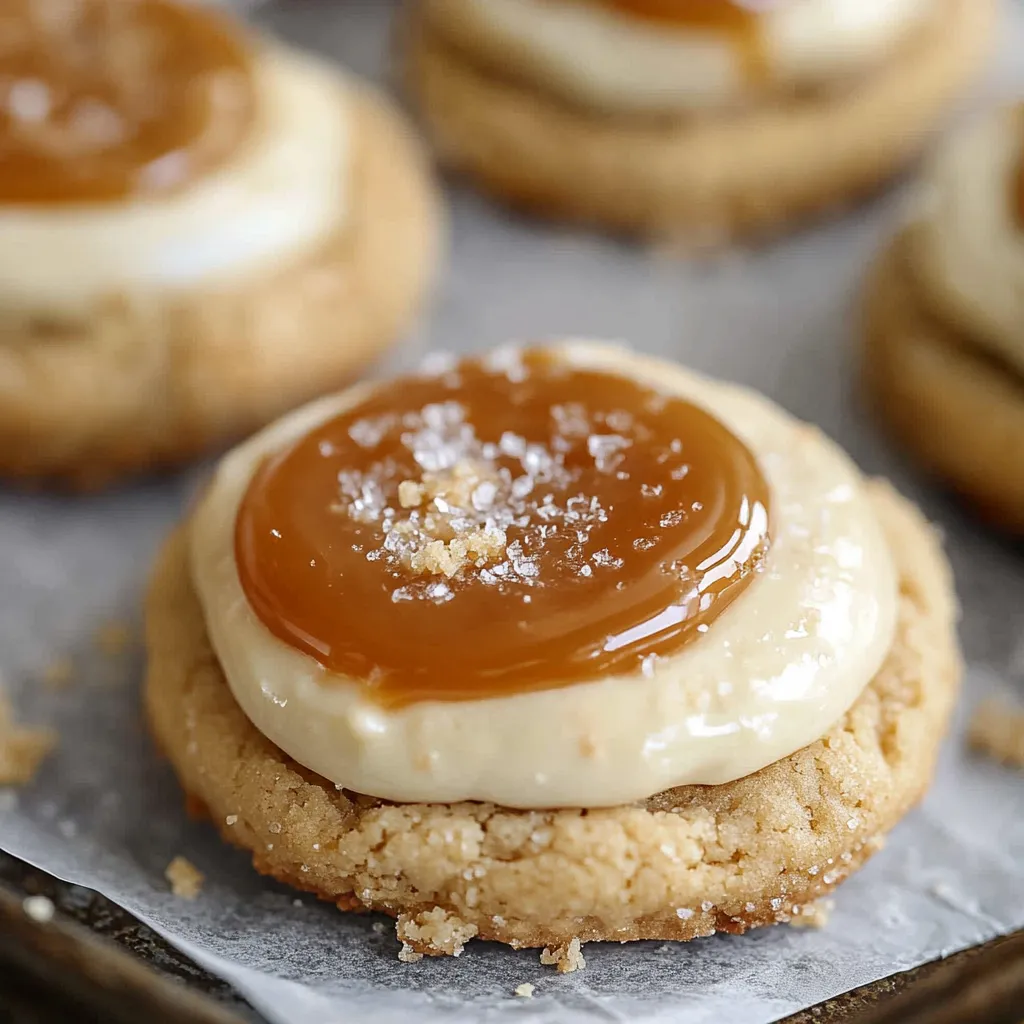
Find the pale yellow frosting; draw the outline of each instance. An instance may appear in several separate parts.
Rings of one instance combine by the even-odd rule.
[[[1024,113],[1019,106],[996,108],[942,144],[925,173],[911,214],[916,222],[914,257],[919,273],[934,293],[953,305],[976,333],[975,341],[1024,372],[1024,228],[1017,222],[1012,202],[1012,183],[1024,152]]]
[[[244,145],[227,164],[169,197],[89,205],[0,207],[0,309],[7,312],[23,309],[51,312],[81,309],[102,296],[139,290],[172,289],[219,282],[289,257],[337,229],[346,219],[350,144],[344,80],[331,67],[275,43],[266,43],[254,60],[257,120]]]
[[[251,476],[264,457],[360,399],[372,385],[363,385],[290,414],[225,457],[191,522],[191,569],[211,640],[231,690],[256,727],[294,759],[346,789],[400,801],[449,802],[475,798],[514,807],[607,806],[638,800],[675,785],[723,783],[749,774],[821,737],[856,699],[888,654],[895,624],[897,585],[889,552],[856,468],[835,445],[759,395],[617,347],[589,342],[566,342],[558,350],[568,362],[626,375],[705,407],[743,440],[758,459],[771,491],[772,543],[765,569],[699,640],[641,672],[543,691],[476,701],[424,702],[387,710],[371,702],[358,681],[327,673],[315,660],[276,638],[258,620],[242,592],[232,545],[236,513]]]
[[[648,21],[616,10],[567,0],[426,0],[426,15],[438,29],[504,63],[518,73],[533,76],[538,84],[571,100],[605,110],[648,112],[707,109],[738,102],[766,83],[750,83],[744,68],[744,56],[727,36]],[[761,12],[761,32],[770,85],[795,87],[819,85],[855,73],[885,58],[934,7],[934,0],[781,0]]]

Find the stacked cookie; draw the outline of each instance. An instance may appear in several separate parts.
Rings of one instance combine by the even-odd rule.
[[[881,254],[867,294],[867,340],[864,364],[867,386],[881,415],[899,440],[929,468],[967,498],[983,516],[1016,533],[1024,530],[1024,478],[1020,471],[1024,437],[1024,304],[1021,299],[1024,275],[1024,119],[1018,106],[996,110],[944,145],[926,171],[908,224]]]

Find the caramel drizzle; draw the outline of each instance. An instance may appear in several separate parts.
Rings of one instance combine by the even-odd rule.
[[[538,350],[501,367],[471,359],[438,377],[410,377],[393,382],[266,461],[251,482],[236,521],[235,546],[240,583],[255,613],[274,635],[334,671],[363,681],[379,703],[397,705],[423,700],[465,700],[556,687],[613,674],[651,672],[658,660],[697,640],[754,579],[768,546],[768,490],[754,458],[726,428],[700,408],[618,376],[567,367]]]

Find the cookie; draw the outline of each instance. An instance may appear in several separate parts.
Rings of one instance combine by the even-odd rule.
[[[916,276],[910,254],[913,239],[905,231],[882,253],[870,276],[865,299],[865,344],[862,363],[864,387],[881,419],[900,443],[928,469],[966,498],[984,517],[1013,532],[1024,532],[1024,481],[1019,470],[1024,458],[1024,383],[1018,375],[977,346],[959,323],[952,323],[933,306],[931,293]]]
[[[349,86],[352,123],[352,219],[345,229],[298,258],[229,285],[177,295],[111,295],[80,320],[34,320],[0,325],[0,475],[91,490],[132,471],[176,463],[245,433],[314,395],[343,383],[399,337],[420,305],[433,272],[439,240],[439,201],[418,145],[393,105],[368,89]]]
[[[938,541],[919,513],[883,483],[873,483],[871,497],[891,548],[901,583],[896,637],[887,661],[848,713],[823,739],[745,778],[724,785],[679,787],[629,806],[593,810],[517,811],[490,804],[394,804],[345,791],[295,763],[259,733],[236,704],[213,652],[187,566],[185,529],[172,536],[159,558],[148,593],[146,706],[153,734],[177,771],[192,807],[205,809],[227,839],[252,852],[255,869],[333,902],[342,910],[377,910],[397,918],[404,956],[457,954],[473,935],[522,947],[550,946],[578,952],[578,940],[686,939],[789,920],[865,862],[927,786],[960,676],[951,581]]]
[[[981,59],[989,37],[994,8],[992,0],[941,0],[943,9],[894,56],[855,86],[756,107],[745,113],[672,120],[589,115],[480,66],[426,25],[413,4],[403,43],[406,83],[442,162],[467,174],[489,191],[512,204],[551,217],[584,222],[651,238],[702,244],[769,233],[848,202],[877,187],[916,156]]]

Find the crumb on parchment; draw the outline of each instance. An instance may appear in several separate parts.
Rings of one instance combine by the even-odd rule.
[[[18,726],[13,720],[11,708],[0,691],[0,785],[23,785],[32,781],[43,760],[56,744],[56,734],[50,729]]]
[[[188,860],[180,855],[173,858],[165,870],[165,876],[170,883],[172,893],[177,897],[188,900],[195,900],[201,892],[206,877]]]
[[[432,956],[448,955],[458,957],[463,951],[465,942],[477,934],[478,927],[439,907],[413,915],[405,913],[399,915],[396,924],[396,935],[403,945],[398,958],[404,962],[417,962],[423,955]]]
[[[582,953],[582,947],[578,937],[574,937],[569,943],[561,945],[553,949],[545,947],[540,955],[540,964],[545,965],[554,965],[559,973],[570,973],[583,969],[586,965],[586,961]]]
[[[535,986],[530,983],[521,983],[515,990],[515,996],[523,998],[533,998],[535,990]]]
[[[818,899],[799,908],[799,913],[796,907],[791,910],[792,916],[790,922],[791,927],[804,928],[822,928],[826,926],[834,906],[834,901],[829,899]]]
[[[1024,768],[1024,708],[1001,698],[988,698],[978,706],[971,720],[968,732],[968,742],[972,748],[1009,766]]]

